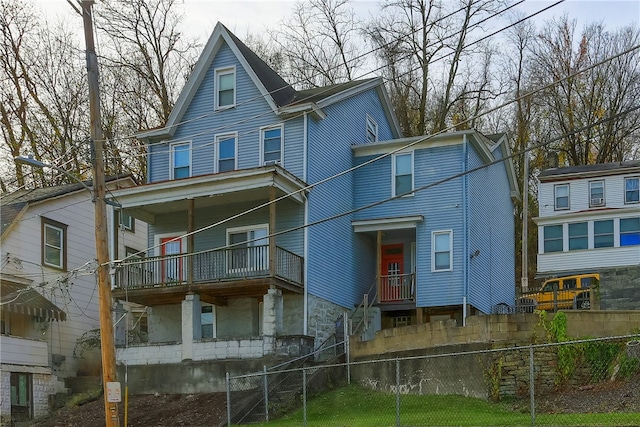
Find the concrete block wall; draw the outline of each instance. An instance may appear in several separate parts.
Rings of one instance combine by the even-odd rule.
[[[0,373],[0,426],[9,425],[10,419],[10,411],[11,407],[10,398],[10,372],[2,370]]]
[[[535,342],[544,342],[547,338],[544,330],[540,325],[540,317],[536,314],[493,314],[468,317],[465,327],[458,327],[455,320],[448,320],[381,330],[376,335],[375,339],[363,342],[356,336],[351,336],[351,357],[355,359],[367,356],[456,344],[487,342],[514,342],[524,344]],[[566,312],[568,323],[568,335],[572,337],[607,337],[624,335],[633,333],[640,328],[640,311],[582,311],[572,310]]]

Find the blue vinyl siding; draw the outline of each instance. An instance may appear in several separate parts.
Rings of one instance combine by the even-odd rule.
[[[310,227],[308,234],[309,239],[307,288],[309,293],[346,307],[352,307],[360,302],[371,284],[372,277],[370,271],[363,272],[358,260],[362,260],[365,256],[361,250],[366,246],[366,238],[355,234],[351,227],[352,215],[348,215]],[[352,164],[351,144],[366,142],[366,113],[378,121],[379,135],[391,135],[389,125],[385,123],[384,115],[374,89],[325,108],[326,118],[320,121],[310,119],[308,127],[308,183],[314,183],[350,168]],[[353,172],[313,188],[309,195],[309,219],[310,223],[352,210],[353,205]],[[375,257],[372,258],[375,266]]]
[[[504,163],[500,163],[469,174],[469,254],[479,250],[479,255],[469,260],[469,303],[486,313],[490,313],[496,304],[501,303],[512,305],[515,298],[515,279],[514,275],[515,259],[514,226],[513,207]],[[474,149],[469,150],[469,170],[484,164]],[[500,151],[495,149],[494,154],[500,155]]]
[[[182,124],[178,126],[172,141],[192,141],[192,176],[210,174],[215,171],[215,135],[233,132],[238,132],[238,168],[242,169],[260,166],[260,127],[279,124],[284,121],[276,115],[228,46],[223,43],[214,59],[181,120]],[[301,118],[285,122],[285,167],[298,176],[302,178],[303,134],[303,122]],[[218,111],[214,111],[214,96],[215,68],[235,66],[236,74],[236,107]],[[168,153],[168,143],[152,145],[150,152],[150,165],[149,169],[150,183],[168,179],[169,160]]]
[[[458,178],[415,193],[413,197],[406,197],[390,201],[372,208],[357,212],[354,219],[361,220],[420,215],[425,219],[416,227],[416,267],[417,281],[416,302],[418,307],[430,307],[461,304],[464,293],[463,242],[463,226],[462,179]],[[414,150],[414,175],[415,189],[430,184],[460,172],[462,168],[462,145],[439,147]],[[391,155],[357,170],[355,176],[355,199],[358,208],[387,198],[391,196]],[[440,230],[453,230],[453,272],[431,272],[431,232]],[[354,160],[358,165],[374,157],[359,157]]]

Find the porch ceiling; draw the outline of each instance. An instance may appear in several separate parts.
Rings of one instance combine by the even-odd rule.
[[[303,203],[305,194],[301,190],[307,185],[278,165],[239,170],[223,173],[206,175],[182,179],[158,182],[120,190],[113,192],[113,198],[132,215],[149,223],[154,223],[156,214],[186,210],[185,201],[189,199],[197,199],[197,207],[209,207],[242,202],[268,200],[268,188],[276,187],[276,198],[288,195],[290,199],[298,203]]]
[[[208,283],[201,283],[189,285],[171,286],[164,286],[129,290],[119,289],[113,289],[112,296],[117,299],[125,300],[147,306],[177,304],[184,300],[187,293],[194,293],[199,295],[201,301],[225,307],[230,299],[244,297],[253,297],[260,298],[266,294],[269,288],[273,286],[285,292],[302,293],[304,289],[300,286],[294,285],[278,278],[260,278]]]

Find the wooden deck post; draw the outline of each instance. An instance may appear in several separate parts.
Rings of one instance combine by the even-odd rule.
[[[190,286],[193,282],[194,276],[194,267],[193,258],[192,254],[194,253],[194,235],[192,234],[195,229],[195,199],[188,199],[187,220],[187,253],[192,255],[187,258],[187,282]]]
[[[382,264],[381,266],[382,260],[381,261],[382,253],[382,248],[381,250],[382,242],[382,231],[378,229],[377,234],[377,256],[376,265],[377,271],[376,269],[377,287],[377,300],[380,301],[381,293],[381,270]]]
[[[272,185],[269,189],[269,229],[268,231],[270,236],[269,239],[269,263],[270,277],[275,277],[276,273],[276,242],[274,234],[276,230],[276,189]]]

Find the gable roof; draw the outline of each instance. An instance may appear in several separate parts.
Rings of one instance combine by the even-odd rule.
[[[276,115],[304,111],[318,112],[322,107],[319,103],[333,99],[334,103],[340,100],[339,94],[354,90],[363,91],[376,86],[381,95],[381,99],[393,131],[397,138],[401,136],[400,127],[381,78],[364,79],[312,89],[298,91],[266,63],[222,24],[218,21],[208,41],[185,86],[181,92],[172,110],[165,126],[142,131],[136,134],[138,138],[168,138],[172,137],[181,121],[203,80],[221,46],[226,43]],[[299,107],[292,110],[292,106]]]
[[[640,172],[640,160],[632,160],[632,161],[604,163],[556,168],[547,169],[541,172],[538,176],[540,181],[549,181],[566,179],[580,177],[595,177],[599,176],[623,174]]]
[[[4,195],[0,199],[0,236],[4,237],[5,233],[10,227],[22,214],[28,207],[31,204],[66,195],[80,191],[86,191],[87,187],[92,187],[92,180],[88,180],[81,182],[29,189],[20,189]],[[124,179],[129,179],[134,182],[130,174],[124,175],[117,175],[105,177],[105,183],[113,182]]]

